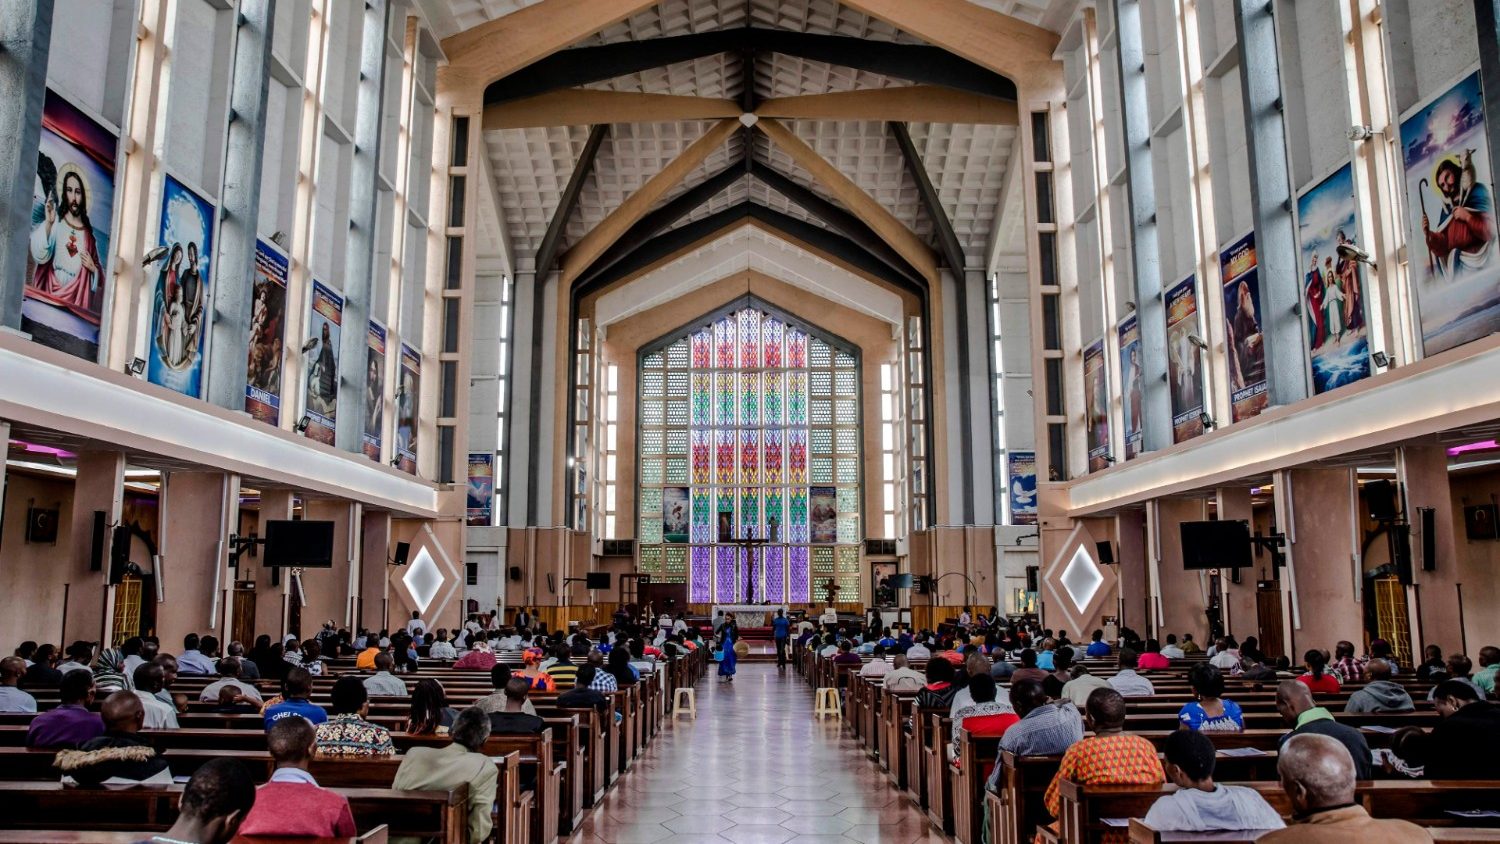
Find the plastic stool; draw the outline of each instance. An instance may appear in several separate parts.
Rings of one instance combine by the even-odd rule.
[[[687,713],[696,719],[695,689],[691,687],[680,687],[675,690],[672,718],[682,713]],[[683,704],[685,698],[687,705]]]
[[[838,688],[822,687],[815,691],[815,717],[821,718],[825,715],[830,715],[842,719],[842,707]]]

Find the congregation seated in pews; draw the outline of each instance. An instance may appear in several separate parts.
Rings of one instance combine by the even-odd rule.
[[[235,641],[222,650],[213,636],[188,636],[178,654],[165,653],[154,640],[132,639],[117,650],[79,642],[57,668],[56,648],[31,644],[0,662],[0,807],[16,831],[35,829],[40,839],[136,830],[130,842],[190,829],[194,840],[227,840],[235,833],[225,821],[215,830],[189,817],[190,777],[205,776],[215,789],[236,778],[225,771],[237,765],[245,782],[261,784],[255,810],[245,804],[236,820],[241,835],[349,840],[361,832],[456,844],[488,840],[550,844],[572,830],[640,756],[665,723],[665,704],[675,687],[694,684],[705,672],[707,652],[688,647],[659,649],[644,644],[648,632],[633,624],[606,631],[525,634],[521,644],[542,646],[544,654],[491,649],[493,670],[464,671],[433,645],[456,641],[445,632],[430,639],[416,618],[410,631],[364,632],[352,637],[328,624],[317,637],[275,645],[264,635],[248,650]],[[502,630],[461,632],[466,645],[501,641]],[[97,812],[77,813],[78,788],[98,788],[87,799]]]
[[[890,778],[938,827],[964,844],[982,841],[1019,844],[1036,836],[1066,842],[1191,840],[1172,836],[1215,833],[1225,840],[1390,840],[1497,840],[1496,818],[1458,812],[1489,806],[1500,783],[1500,707],[1490,702],[1500,650],[1480,649],[1479,670],[1471,674],[1467,657],[1429,648],[1418,673],[1399,664],[1389,644],[1375,639],[1361,658],[1349,642],[1304,654],[1299,669],[1261,653],[1257,641],[1220,637],[1203,653],[1188,636],[1167,636],[1165,645],[1128,636],[1113,644],[1091,635],[1093,656],[1045,630],[990,630],[902,633],[892,647],[866,648],[858,635],[815,628],[798,667],[814,687],[841,689],[844,721]],[[964,709],[976,694],[985,699],[995,678],[1004,682],[987,711],[1011,713],[1009,724],[970,718]],[[822,656],[828,634],[867,658],[858,665]],[[893,682],[899,669],[921,681]]]

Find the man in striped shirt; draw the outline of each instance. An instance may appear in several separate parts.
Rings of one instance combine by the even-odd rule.
[[[579,667],[571,661],[571,655],[569,647],[565,644],[558,644],[554,651],[555,661],[545,669],[545,673],[553,679],[556,688],[560,691],[571,689],[575,686]]]

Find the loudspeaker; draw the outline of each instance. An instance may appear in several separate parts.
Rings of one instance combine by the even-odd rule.
[[[410,543],[406,542],[398,542],[395,547],[393,559],[393,565],[398,566],[403,566],[407,565],[410,551]]]
[[[1410,536],[1410,526],[1403,524],[1389,526],[1391,537],[1391,556],[1399,581],[1403,585],[1411,585],[1413,581]]]
[[[1419,508],[1421,522],[1422,544],[1422,569],[1429,572],[1435,571],[1437,559],[1435,513],[1435,508]]]
[[[130,528],[124,525],[119,525],[114,529],[111,542],[109,582],[112,585],[121,583],[130,565],[130,551],[132,536]]]
[[[95,572],[102,571],[106,524],[106,513],[102,511],[94,511],[91,539],[90,566],[90,571]]]
[[[1030,592],[1039,592],[1039,567],[1035,566],[1028,566],[1026,569],[1026,589]]]
[[[1378,521],[1384,522],[1395,521],[1397,513],[1396,487],[1393,482],[1386,480],[1380,480],[1365,485],[1364,490],[1365,496],[1372,518]]]
[[[1103,564],[1111,564],[1115,563],[1112,547],[1112,543],[1108,541],[1101,541],[1096,543],[1098,563]]]
[[[522,569],[518,566],[510,566],[508,572],[509,581],[518,582],[522,580]]]

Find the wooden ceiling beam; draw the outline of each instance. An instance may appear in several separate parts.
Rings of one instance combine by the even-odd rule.
[[[729,99],[580,89],[563,89],[533,97],[486,106],[483,115],[483,129],[489,130],[612,123],[669,122],[687,120],[737,118],[742,112],[740,105]]]
[[[761,117],[790,119],[863,120],[1009,125],[1017,125],[1019,121],[1017,106],[1014,102],[937,86],[919,85],[876,89],[859,90],[767,99],[755,111]]]
[[[659,172],[629,196],[612,212],[569,249],[561,258],[562,282],[567,287],[632,226],[642,218],[658,200],[678,184],[742,125],[737,119],[725,119],[716,124]]]
[[[442,50],[448,61],[439,68],[442,90],[478,94],[490,82],[505,77],[655,4],[660,0],[545,0],[451,36],[441,42]]]
[[[1052,58],[1059,41],[1059,35],[1047,29],[984,7],[969,0],[925,0],[917,4],[909,0],[841,0],[843,5],[883,21],[953,54],[1008,78],[1018,86],[1041,82],[1044,76],[1060,76],[1060,63]]]
[[[932,250],[883,206],[788,128],[774,119],[758,120],[756,127],[818,181],[832,196],[894,248],[930,284],[935,284],[938,278],[937,262]]]

